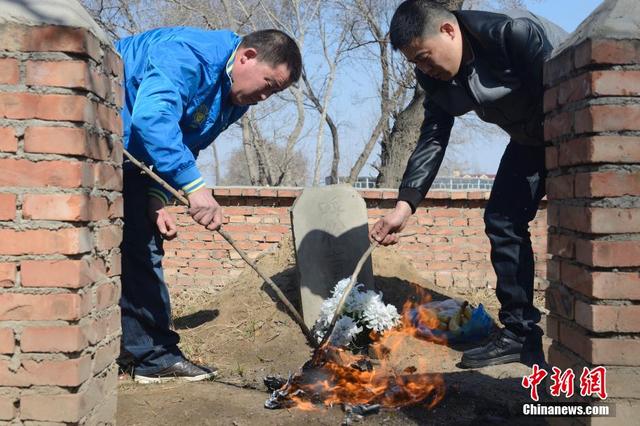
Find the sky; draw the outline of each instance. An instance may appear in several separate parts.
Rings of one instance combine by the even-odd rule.
[[[341,155],[340,174],[345,176],[361,151],[368,137],[368,132],[371,128],[371,121],[375,119],[378,106],[374,96],[367,95],[375,85],[367,75],[367,71],[357,67],[344,67],[340,72],[344,73],[336,81],[332,106],[332,111],[341,124]],[[501,157],[508,140],[507,134],[499,131],[490,133],[488,138],[479,137],[464,144],[463,148],[449,149],[447,157],[455,157],[458,163],[465,163],[467,172],[495,174]],[[568,32],[572,32],[603,0],[525,0],[528,10],[557,24]],[[227,158],[229,153],[241,145],[241,136],[239,131],[230,129],[216,141],[220,159]],[[205,179],[211,186],[214,182],[211,150],[201,152],[198,163]],[[312,174],[315,149],[315,138],[313,134],[299,143],[298,149],[307,156]],[[324,168],[322,176],[328,175],[331,155],[330,148],[331,142],[327,130],[325,130],[325,151],[323,159]],[[376,171],[371,167],[366,165],[361,174],[363,176],[376,176]],[[375,161],[379,152],[379,144],[368,161]],[[317,120],[308,114],[307,123]],[[306,59],[306,67],[313,61]],[[222,163],[223,172],[228,165]],[[309,130],[318,131],[313,128]]]

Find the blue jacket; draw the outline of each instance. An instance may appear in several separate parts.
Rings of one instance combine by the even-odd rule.
[[[153,165],[155,171],[175,188],[184,190],[188,194],[204,186],[204,182],[194,160],[200,151],[209,145],[217,136],[246,112],[249,107],[233,105],[228,97],[231,86],[231,72],[236,50],[242,39],[229,30],[209,31],[184,27],[157,29],[122,39],[115,44],[124,61],[125,99],[122,114],[125,147],[134,157],[148,165]],[[150,192],[167,203],[169,193],[161,189],[159,185]]]

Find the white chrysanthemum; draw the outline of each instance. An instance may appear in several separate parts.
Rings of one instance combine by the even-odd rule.
[[[363,328],[358,326],[352,318],[348,316],[342,316],[336,323],[333,331],[331,337],[331,344],[335,346],[348,346],[359,333],[363,331]]]
[[[379,333],[395,327],[400,322],[400,317],[395,306],[391,305],[392,304],[386,305],[382,302],[380,295],[376,295],[379,297],[372,298],[370,302],[366,307],[362,313],[362,319],[366,327]]]
[[[394,305],[385,305],[382,299],[382,294],[369,290],[363,292],[364,284],[358,283],[354,287],[345,301],[343,315],[341,319],[343,328],[355,326],[357,330],[356,334],[362,331],[364,327],[380,333],[392,328],[399,323],[400,317]],[[332,296],[322,303],[319,317],[314,326],[314,335],[320,342],[327,330],[341,298],[350,281],[348,277],[338,282],[332,292]],[[344,331],[337,331],[338,323],[337,321],[330,341],[345,342]],[[352,335],[345,344],[341,344],[345,346],[353,339]],[[346,323],[348,317],[350,323]]]

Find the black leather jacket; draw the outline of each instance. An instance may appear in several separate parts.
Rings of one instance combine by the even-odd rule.
[[[431,78],[416,68],[417,81],[426,90],[425,115],[417,145],[409,160],[400,187],[398,200],[408,201],[414,211],[425,196],[434,180],[443,159],[455,117],[473,111],[484,121],[496,124],[508,133],[515,143],[543,146],[543,63],[550,56],[552,51],[566,36],[565,32],[553,24],[526,11],[515,11],[505,14],[477,11],[456,11],[455,15],[462,30],[466,61],[462,65],[458,74],[450,81],[442,81]]]

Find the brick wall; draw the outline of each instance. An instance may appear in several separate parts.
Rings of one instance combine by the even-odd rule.
[[[405,231],[417,234],[402,240],[396,247],[428,280],[443,288],[453,287],[462,291],[495,286],[495,276],[489,258],[489,243],[484,233],[483,213],[489,194],[485,192],[461,192],[432,191],[412,217]],[[275,245],[286,235],[292,235],[289,210],[301,190],[294,188],[230,188],[216,187],[213,194],[223,207],[226,223],[224,227],[243,249],[254,257]],[[179,225],[178,238],[165,244],[165,278],[170,285],[206,285],[221,286],[241,273],[246,264],[227,242],[215,233],[207,232],[187,215],[182,207],[172,207],[171,211],[177,218]],[[536,289],[545,288],[546,262],[546,211],[544,200],[541,209],[531,227],[532,240],[536,258]],[[368,190],[359,192],[366,201],[370,225],[394,208],[398,192],[386,190]]]
[[[122,199],[121,194],[122,176],[121,126],[117,110],[121,93],[119,82],[122,75],[121,63],[112,49],[85,29],[46,25],[34,26],[3,22],[0,26],[0,420],[16,424],[113,424],[116,407],[117,370],[114,360],[119,351],[120,316],[117,304],[120,292],[120,259],[118,246],[121,238]]]
[[[551,177],[548,181],[549,250],[552,257],[548,266],[547,304],[551,314],[548,318],[548,334],[553,340],[549,354],[550,364],[573,369],[579,378],[583,367],[606,366],[608,402],[616,404],[616,419],[581,419],[589,423],[615,424],[636,423],[640,409],[640,388],[636,385],[640,367],[640,200],[640,74],[640,43],[637,32],[621,34],[627,27],[624,18],[629,10],[638,10],[631,0],[607,1],[578,30],[566,48],[548,62],[545,71],[546,138],[554,143],[547,151],[547,163]]]

